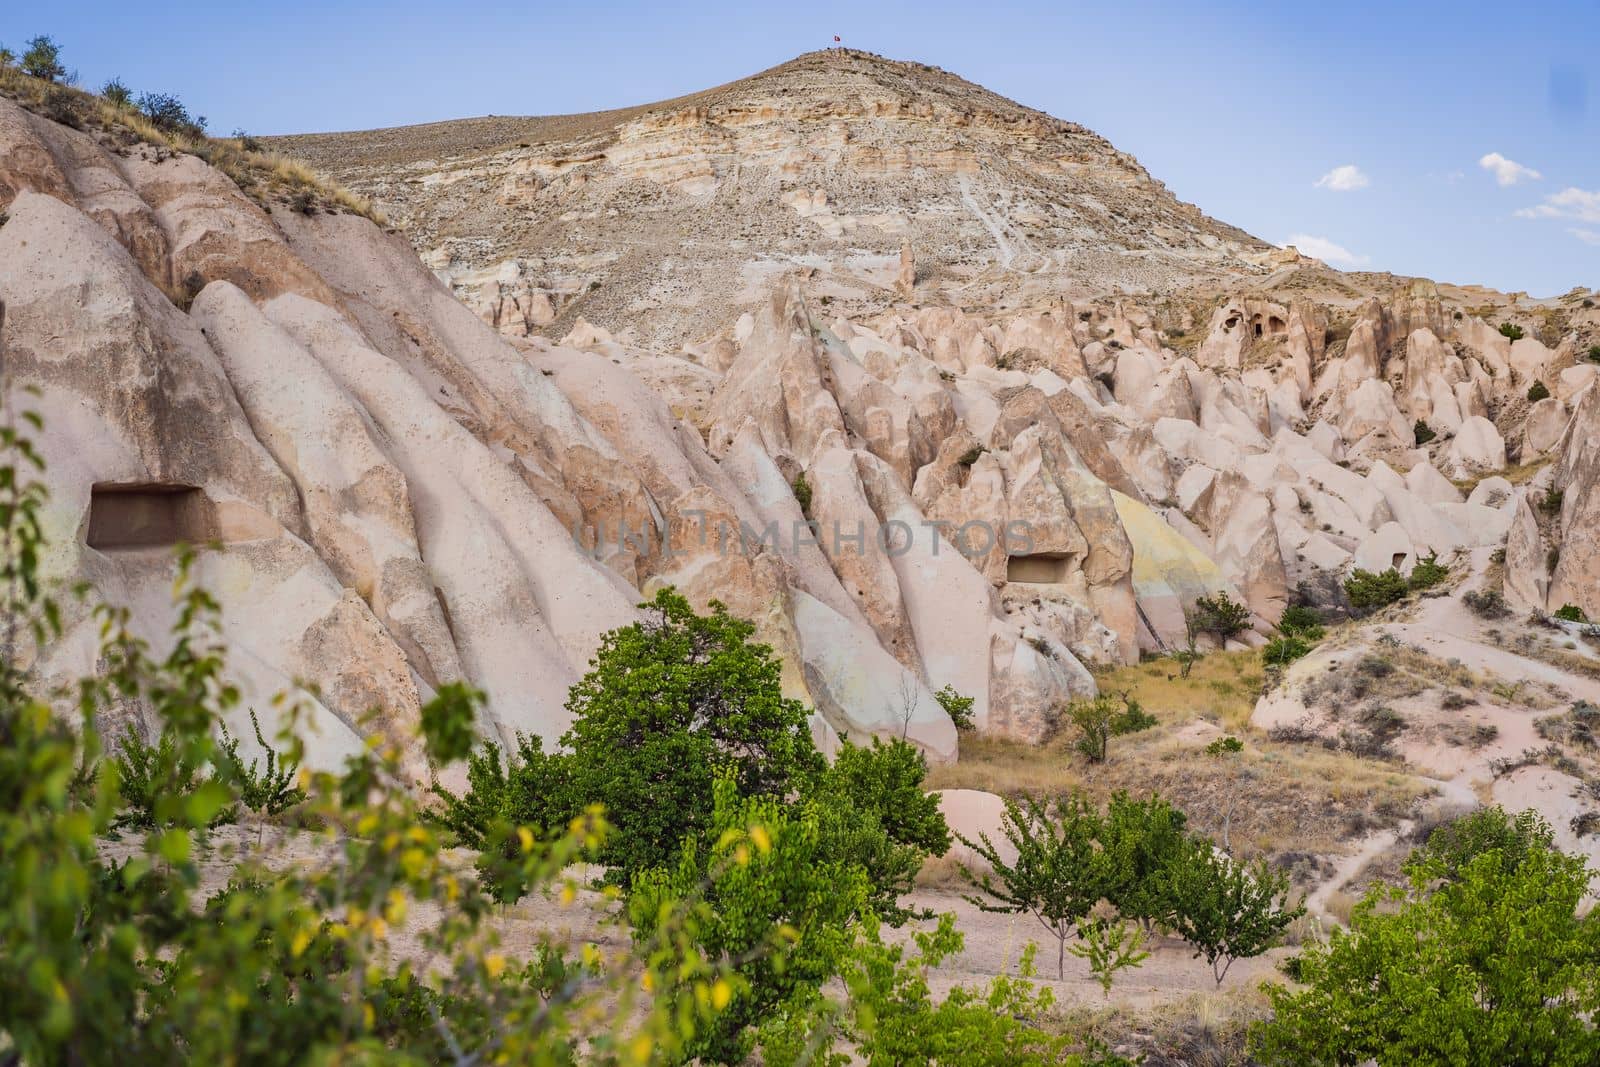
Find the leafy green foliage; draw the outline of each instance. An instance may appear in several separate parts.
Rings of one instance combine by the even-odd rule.
[[[1497,805],[1476,810],[1435,828],[1413,856],[1413,863],[1425,865],[1430,875],[1455,880],[1476,857],[1491,851],[1500,852],[1505,867],[1514,868],[1533,850],[1554,848],[1553,832],[1547,823],[1532,809],[1512,815]]]
[[[1149,957],[1149,953],[1141,950],[1146,936],[1140,928],[1124,920],[1111,920],[1099,919],[1080,927],[1080,941],[1069,949],[1072,954],[1086,960],[1092,973],[1108,998],[1116,975],[1121,970],[1136,967]]]
[[[1102,851],[1113,859],[1109,876],[1099,891],[1122,917],[1139,921],[1146,928],[1169,925],[1171,909],[1166,890],[1167,877],[1174,863],[1183,858],[1189,834],[1185,814],[1157,795],[1141,800],[1119,791],[1112,796],[1100,826],[1088,826]]]
[[[1208,743],[1205,750],[1207,754],[1216,757],[1243,752],[1244,743],[1237,737],[1230,735],[1224,735]]]
[[[972,709],[976,698],[963,696],[948,683],[934,693],[935,698],[957,729],[964,732],[975,729],[976,725]]]
[[[800,507],[802,514],[809,518],[813,491],[803,471],[797,474],[791,486],[795,498]]]
[[[1576,605],[1570,603],[1566,603],[1554,613],[1555,618],[1565,621],[1584,623],[1589,620],[1584,611]]]
[[[1183,858],[1169,869],[1166,890],[1171,913],[1170,927],[1211,964],[1216,982],[1219,986],[1235,959],[1256,956],[1278,943],[1287,927],[1305,911],[1304,905],[1288,906],[1289,884],[1287,874],[1270,870],[1262,860],[1246,865],[1218,853],[1204,840],[1191,839]]]
[[[1600,1034],[1591,1021],[1600,1007],[1600,974],[1593,962],[1600,951],[1600,921],[1576,912],[1591,878],[1582,858],[1559,853],[1533,823],[1507,822],[1502,813],[1472,826],[1473,847],[1444,857],[1426,852],[1409,863],[1407,887],[1376,886],[1352,913],[1349,931],[1335,930],[1326,944],[1311,944],[1298,960],[1301,990],[1268,987],[1275,1013],[1251,1032],[1252,1052],[1267,1063],[1304,1064],[1375,1062],[1381,1065],[1591,1064],[1600,1061]]]
[[[1526,395],[1529,402],[1534,403],[1544,399],[1549,398],[1551,394],[1548,388],[1542,380],[1536,380],[1529,388]]]
[[[630,910],[637,938],[650,938],[673,900],[697,896],[694,936],[696,950],[710,960],[724,961],[737,977],[715,1025],[695,1035],[687,1053],[715,1063],[743,1063],[755,1040],[748,1028],[775,1013],[800,1013],[812,1007],[822,983],[838,972],[852,946],[851,924],[863,912],[870,890],[863,870],[828,853],[816,811],[810,805],[792,811],[773,797],[741,797],[732,778],[720,778],[714,788],[714,809],[701,834],[686,841],[676,869],[641,872],[633,883]]]
[[[1191,613],[1192,625],[1197,632],[1212,634],[1220,640],[1232,638],[1250,627],[1251,612],[1248,607],[1231,599],[1224,590],[1213,597],[1198,597]]]
[[[1403,599],[1408,591],[1407,581],[1394,567],[1378,573],[1357,568],[1343,583],[1344,590],[1353,608],[1366,614]]]
[[[1281,634],[1271,639],[1263,648],[1263,663],[1268,666],[1280,668],[1285,667],[1308,654],[1312,647],[1311,643],[1296,634]]]
[[[1587,350],[1586,356],[1589,361],[1593,362],[1600,363],[1600,343],[1592,346]]]
[[[60,61],[60,47],[48,36],[41,35],[31,38],[26,44],[26,49],[20,58],[20,68],[26,74],[50,82],[66,79],[68,72]]]
[[[1503,336],[1512,341],[1522,340],[1525,335],[1524,331],[1521,327],[1509,322],[1502,322],[1498,328],[1499,333]]]
[[[805,798],[816,810],[827,854],[862,869],[869,885],[868,905],[878,917],[896,926],[913,917],[928,917],[926,912],[912,912],[900,906],[899,897],[909,892],[926,856],[945,854],[952,842],[937,796],[923,789],[928,764],[922,751],[898,738],[886,743],[875,738],[869,748],[844,742],[832,763],[806,791]]]
[[[1410,591],[1420,591],[1434,587],[1446,580],[1450,574],[1450,568],[1438,562],[1436,553],[1431,553],[1427,556],[1419,558],[1415,563],[1412,571],[1407,580],[1407,585]]]
[[[666,587],[644,606],[644,621],[607,633],[588,673],[570,691],[567,707],[575,721],[561,741],[570,754],[561,755],[575,800],[603,806],[614,829],[599,857],[619,884],[627,884],[636,872],[676,864],[682,839],[697,837],[712,817],[714,782],[729,773],[744,797],[786,797],[823,770],[824,762],[811,741],[806,708],[781,693],[780,662],[768,646],[750,642],[753,625],[729,615],[723,605],[713,602],[710,616],[698,616],[682,596]]]
[[[1278,629],[1282,634],[1297,636],[1308,642],[1315,643],[1322,640],[1325,635],[1324,623],[1320,613],[1311,607],[1300,605],[1287,607],[1278,621]]]
[[[1422,446],[1436,439],[1438,435],[1425,421],[1419,418],[1414,423],[1414,437],[1417,445]]]

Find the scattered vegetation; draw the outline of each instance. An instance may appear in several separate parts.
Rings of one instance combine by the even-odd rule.
[[[1065,717],[1077,730],[1075,748],[1091,762],[1102,763],[1107,759],[1110,738],[1136,732],[1154,726],[1157,720],[1146,712],[1138,701],[1125,694],[1118,696],[1103,693],[1093,699],[1074,701],[1065,709]]]
[[[1527,400],[1531,403],[1535,403],[1544,399],[1548,398],[1551,394],[1548,388],[1542,380],[1536,380],[1529,388],[1526,395]]]
[[[811,513],[812,495],[812,489],[803,471],[797,474],[791,485],[793,494],[804,516],[809,518]]]
[[[97,95],[74,87],[75,77],[62,65],[60,48],[48,37],[33,38],[19,63],[0,62],[0,94],[54,121],[93,133],[111,151],[124,154],[137,142],[154,147],[157,161],[168,151],[195,155],[227,174],[244,193],[266,208],[303,194],[319,210],[356,213],[384,226],[388,224],[368,201],[316,174],[304,164],[277,153],[263,150],[250,138],[212,138],[204,133],[205,118],[192,114],[184,103],[172,94],[151,92],[136,94],[118,78],[110,79]]]

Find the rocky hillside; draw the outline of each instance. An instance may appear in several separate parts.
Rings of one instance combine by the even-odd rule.
[[[775,277],[802,265],[831,282],[830,296],[853,309],[882,305],[902,283],[961,304],[983,299],[982,285],[992,272],[1035,278],[1039,289],[1158,290],[1191,280],[1254,271],[1269,246],[1180,202],[1131,157],[1082,127],[1022,106],[936,68],[847,50],[811,53],[742,81],[659,104],[582,116],[477,119],[387,130],[280,138],[273,142],[373,198],[464,300],[508,333],[562,335],[578,315],[622,329],[634,344],[671,348],[715,330],[759,303]]]
[[[1062,703],[1096,691],[1093,668],[1180,646],[1195,598],[1225,592],[1250,606],[1258,644],[1294,599],[1338,611],[1347,574],[1505,551],[1504,594],[1518,609],[1600,611],[1600,414],[1595,297],[1579,292],[1545,303],[1379,275],[1342,275],[1207,220],[1096,136],[926,68],[831,52],[668,106],[562,120],[493,120],[325,141],[410,235],[333,204],[252,196],[198,156],[141,140],[113,122],[71,128],[0,98],[0,294],[11,383],[38,387],[51,480],[52,574],[89,580],[159,646],[169,622],[174,543],[222,542],[198,554],[197,575],[221,600],[249,704],[301,679],[328,763],[376,731],[403,741],[431,689],[460,678],[488,691],[486,734],[560,736],[566,695],[606,630],[635,618],[635,602],[665,583],[750,619],[785,658],[787,688],[817,709],[817,735],[905,734],[943,761],[957,756],[956,732],[933,694],[945,685],[974,698],[979,729],[1032,741],[1049,734]],[[40,672],[75,675],[95,636],[95,618],[76,606],[64,639],[36,653]],[[438,277],[411,246],[445,250]],[[515,272],[469,285],[464,271]]]

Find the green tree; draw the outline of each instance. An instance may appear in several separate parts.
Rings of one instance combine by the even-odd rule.
[[[1007,799],[1000,831],[1017,856],[1008,864],[987,834],[980,834],[978,842],[960,838],[989,868],[977,873],[963,870],[966,879],[981,892],[965,899],[986,912],[1032,915],[1057,941],[1058,977],[1064,977],[1066,941],[1117,879],[1119,858],[1101,847],[1104,821],[1094,807],[1082,797],[1070,794],[1050,804],[1028,796],[1022,803]]]
[[[734,779],[724,777],[714,786],[714,808],[702,832],[686,841],[677,867],[643,872],[635,880],[629,906],[636,936],[646,940],[657,935],[661,916],[671,916],[675,900],[696,898],[692,953],[723,964],[737,975],[714,1025],[697,1033],[685,1051],[713,1063],[743,1063],[756,1040],[750,1028],[776,1014],[801,1014],[815,1007],[821,984],[838,973],[854,941],[851,925],[862,915],[871,888],[861,868],[828,853],[818,816],[811,804],[791,810],[774,797],[741,797]],[[672,964],[671,956],[659,960],[664,967]]]
[[[1502,322],[1498,328],[1500,334],[1512,341],[1522,340],[1525,335],[1523,328],[1510,322]]]
[[[1514,815],[1497,806],[1481,808],[1434,828],[1414,857],[1414,863],[1425,865],[1430,874],[1451,880],[1458,879],[1473,859],[1489,851],[1499,852],[1507,869],[1515,868],[1531,851],[1554,848],[1554,836],[1550,827],[1535,810],[1527,809]]]
[[[1298,959],[1300,990],[1269,986],[1274,1015],[1251,1032],[1251,1051],[1265,1063],[1292,1065],[1377,1063],[1382,1067],[1409,1065],[1592,1064],[1600,1061],[1600,1035],[1592,1021],[1600,1006],[1600,921],[1577,910],[1592,876],[1583,861],[1535,840],[1519,856],[1496,847],[1480,851],[1452,871],[1425,853],[1409,864],[1406,887],[1376,886],[1353,911],[1349,931],[1335,930],[1326,944],[1312,943]]]
[[[1194,628],[1201,633],[1208,633],[1224,641],[1250,628],[1251,611],[1247,606],[1233,600],[1225,590],[1212,597],[1198,597],[1191,612]]]
[[[51,82],[55,82],[66,78],[68,72],[60,61],[60,48],[49,36],[39,35],[29,40],[20,61],[20,66],[23,72],[31,76]]]
[[[644,605],[645,620],[607,633],[587,675],[571,689],[567,705],[575,720],[561,740],[573,797],[585,804],[601,804],[614,828],[600,857],[619,884],[627,884],[635,872],[676,864],[683,838],[699,836],[711,819],[714,784],[720,774],[731,775],[743,797],[784,797],[823,770],[824,762],[811,741],[805,707],[781,693],[780,662],[767,645],[752,643],[753,625],[728,614],[723,604],[712,602],[710,616],[697,615],[683,597],[667,587]]]
[[[1219,987],[1235,959],[1257,956],[1278,943],[1287,927],[1305,911],[1303,905],[1288,907],[1289,884],[1286,874],[1270,870],[1261,860],[1247,866],[1219,853],[1205,840],[1191,839],[1186,858],[1172,867],[1166,879],[1172,929],[1208,961]]]
[[[1166,894],[1166,876],[1173,865],[1185,857],[1189,833],[1186,815],[1158,795],[1136,800],[1123,791],[1113,793],[1097,836],[1109,860],[1107,881],[1102,890],[1106,900],[1123,916],[1140,922],[1147,930],[1170,924],[1171,907]]]
[[[930,913],[905,909],[899,898],[909,892],[926,856],[944,855],[952,841],[936,795],[926,792],[927,759],[917,747],[896,738],[887,743],[875,738],[870,748],[843,743],[832,764],[806,789],[805,798],[815,806],[827,853],[862,868],[869,883],[868,907],[881,919],[896,926],[913,917],[927,918]]]

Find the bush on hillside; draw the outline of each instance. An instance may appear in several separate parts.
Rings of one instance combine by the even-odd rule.
[[[1423,420],[1419,418],[1414,423],[1414,438],[1417,445],[1422,446],[1436,439],[1438,434]]]
[[[1551,394],[1547,386],[1540,380],[1536,380],[1529,388],[1526,395],[1527,400],[1532,403],[1548,398]]]
[[[1514,342],[1522,339],[1525,336],[1523,328],[1509,322],[1503,322],[1499,325],[1498,330],[1501,335]]]
[[[1409,588],[1406,579],[1393,567],[1382,572],[1376,573],[1357,568],[1343,583],[1343,588],[1353,608],[1360,613],[1369,613],[1405,598]]]
[[[1447,579],[1450,574],[1450,567],[1437,562],[1437,553],[1431,553],[1427,556],[1419,558],[1416,562],[1411,573],[1407,578],[1407,585],[1410,591],[1422,591],[1436,586]]]
[[[60,48],[50,36],[40,35],[29,40],[18,64],[24,73],[47,82],[70,81],[67,70],[60,61]]]
[[[1220,640],[1230,639],[1249,628],[1251,613],[1248,607],[1231,599],[1227,592],[1223,591],[1212,597],[1198,597],[1190,615],[1195,632],[1212,634]]]
[[[1588,619],[1584,611],[1578,606],[1570,603],[1566,603],[1554,613],[1555,618],[1565,621],[1580,623],[1587,623]]]
[[[138,110],[158,129],[167,134],[197,139],[205,136],[206,120],[204,116],[192,116],[184,104],[176,96],[166,93],[141,93],[137,101]]]

